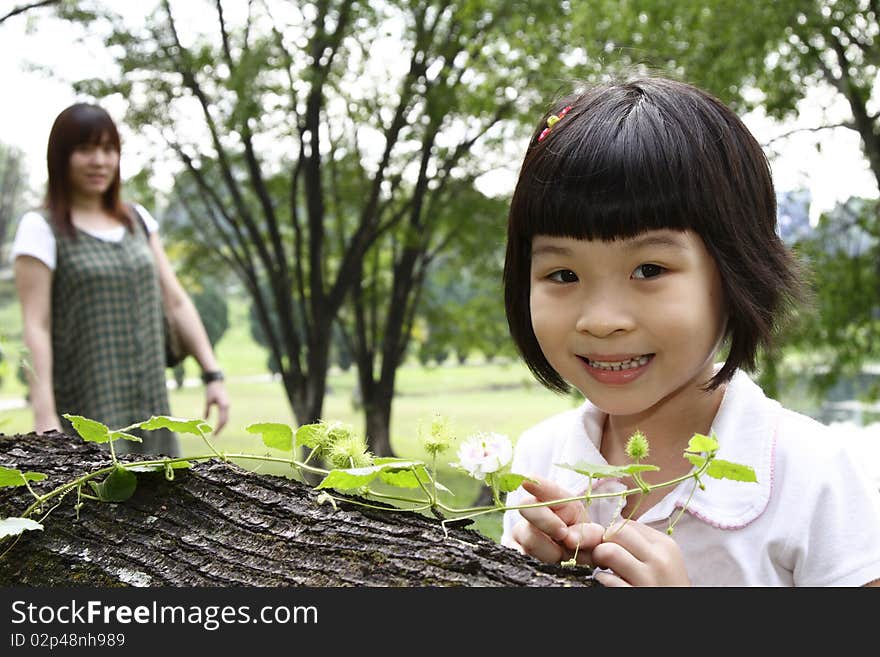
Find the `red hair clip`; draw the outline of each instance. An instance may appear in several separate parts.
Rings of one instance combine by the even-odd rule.
[[[569,105],[560,110],[558,114],[550,115],[547,120],[547,127],[543,129],[538,138],[538,142],[543,141],[550,132],[554,125],[560,121],[573,107]]]

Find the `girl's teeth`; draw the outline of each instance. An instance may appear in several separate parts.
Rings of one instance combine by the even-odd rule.
[[[589,364],[594,367],[601,369],[616,371],[624,370],[639,367],[644,365],[649,361],[650,357],[648,356],[642,356],[640,357],[618,362],[605,362],[588,360]]]

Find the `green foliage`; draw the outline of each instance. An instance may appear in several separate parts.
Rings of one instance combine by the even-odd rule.
[[[147,420],[133,426],[146,430],[166,429],[178,433],[187,433],[199,436],[212,432],[213,428],[205,420],[199,419],[184,419],[165,416],[154,416]]]
[[[366,467],[343,469],[334,469],[318,484],[317,489],[332,488],[343,490],[359,489],[368,485],[375,479],[386,473],[393,474],[397,473],[408,472],[410,476],[397,478],[395,485],[404,485],[404,487],[413,488],[419,486],[413,468],[419,468],[424,469],[424,464],[412,461],[394,459],[378,464]]]
[[[293,431],[289,425],[280,423],[255,423],[246,427],[246,432],[261,435],[263,443],[269,448],[278,449],[287,452],[293,450]]]
[[[786,365],[782,359],[785,352],[766,356],[764,370],[790,386],[805,378],[814,397],[821,398],[838,382],[848,379],[856,380],[864,366],[880,360],[880,270],[880,227],[875,223],[880,204],[876,200],[850,199],[847,203],[822,216],[816,229],[795,244],[797,254],[807,267],[812,300],[798,315],[783,335],[784,343],[790,350],[807,355],[794,364]],[[880,398],[880,389],[854,391],[870,401]],[[812,370],[810,377],[803,377],[805,368]],[[768,362],[772,356],[776,362]]]
[[[556,466],[572,470],[579,473],[594,479],[611,478],[618,478],[631,475],[639,472],[660,470],[657,466],[646,464],[629,464],[621,466],[608,465],[604,464],[593,464],[585,462],[579,462],[573,465],[559,463],[555,464]]]
[[[26,486],[28,481],[40,481],[46,479],[46,475],[41,473],[31,472],[27,472],[23,473],[18,470],[0,466],[0,487],[9,487]]]
[[[16,148],[0,143],[0,248],[4,245],[10,235],[12,226],[19,216],[23,213],[25,201],[29,190],[29,182],[23,154]]]
[[[83,439],[88,442],[105,443],[114,441],[121,438],[134,442],[143,442],[140,437],[128,433],[123,429],[112,431],[105,425],[99,422],[80,416],[69,414],[64,414],[63,417],[70,421],[72,426]],[[134,428],[129,426],[127,429]]]
[[[432,361],[442,363],[451,354],[458,355],[461,363],[472,353],[480,353],[489,358],[514,355],[504,311],[503,299],[500,293],[504,256],[503,236],[506,222],[507,199],[486,197],[472,188],[459,189],[436,221],[446,223],[456,231],[457,248],[437,257],[428,273],[413,336],[419,361],[426,365]],[[486,240],[486,235],[496,235],[497,239]]]
[[[708,476],[719,479],[728,479],[745,482],[757,482],[756,474],[751,467],[719,459],[713,458],[718,449],[717,439],[713,436],[707,436],[700,434],[695,434],[690,440],[684,455],[696,468],[704,468]]]
[[[525,481],[530,479],[526,476],[513,473],[506,473],[497,477],[496,479],[500,492],[507,493],[515,491]]]
[[[102,482],[89,481],[90,486],[97,496],[100,501],[114,503],[123,502],[131,497],[135,492],[137,485],[137,477],[128,467],[117,466]]]
[[[525,507],[505,506],[500,494],[515,491],[528,477],[509,471],[513,450],[509,440],[501,434],[481,432],[470,438],[459,449],[459,466],[490,487],[495,502],[491,506],[460,509],[446,505],[437,496],[438,491],[451,492],[437,480],[435,468],[419,460],[368,457],[363,465],[326,470],[307,465],[311,455],[302,463],[291,457],[287,462],[300,472],[320,473],[324,476],[315,489],[324,491],[315,500],[320,504],[328,501],[335,506],[337,499],[329,490],[357,491],[363,498],[347,498],[348,502],[376,508],[369,500],[374,498],[397,503],[401,509],[417,512],[431,511],[444,520],[473,518],[486,514]],[[173,479],[175,469],[188,468],[193,461],[217,459],[226,464],[233,458],[260,460],[279,460],[269,455],[220,453],[207,437],[213,430],[201,419],[186,420],[165,416],[156,416],[127,428],[164,428],[198,434],[212,450],[211,454],[180,459],[159,458],[130,463],[120,463],[111,449],[112,465],[81,476],[41,495],[27,485],[36,500],[18,517],[4,519],[0,525],[0,539],[17,535],[26,529],[42,529],[41,525],[29,519],[30,515],[40,512],[52,501],[55,509],[58,501],[74,489],[77,493],[76,510],[78,514],[88,499],[110,503],[121,503],[131,498],[137,488],[137,475],[164,469],[167,478]],[[685,454],[698,467],[689,475],[650,486],[641,479],[640,473],[657,467],[637,463],[618,468],[585,464],[561,465],[591,477],[631,475],[637,484],[636,488],[623,491],[618,495],[644,494],[661,487],[673,485],[691,477],[698,486],[701,474],[743,481],[756,481],[750,467],[715,459],[718,444],[714,437],[694,434]],[[247,427],[250,433],[260,435],[265,445],[287,449],[293,446],[291,436],[295,435],[297,443],[328,452],[336,445],[347,443],[364,447],[366,441],[353,435],[350,428],[338,422],[322,422],[285,430],[278,423],[256,423]],[[97,443],[124,430],[101,431],[99,423],[71,415],[84,440]],[[18,486],[45,479],[45,475],[0,467],[0,486]],[[589,503],[593,494],[588,490],[584,494],[573,498],[526,505],[541,506],[579,500]],[[370,487],[375,482],[407,494],[381,492]],[[81,491],[86,484],[95,495],[90,497]],[[433,427],[447,427],[446,423],[434,419]],[[666,531],[672,531],[674,520]]]

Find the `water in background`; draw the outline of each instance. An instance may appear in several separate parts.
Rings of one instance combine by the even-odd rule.
[[[839,381],[825,394],[821,403],[811,397],[804,382],[788,385],[780,400],[786,407],[799,411],[838,430],[857,455],[857,460],[864,465],[870,476],[880,490],[880,402],[862,401],[872,389],[880,385],[880,366],[869,365],[857,376]]]

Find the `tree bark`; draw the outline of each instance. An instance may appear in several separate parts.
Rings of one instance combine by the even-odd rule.
[[[119,505],[86,500],[77,520],[72,492],[43,520],[44,531],[26,531],[16,540],[8,538],[0,543],[0,586],[67,586],[342,586],[591,586],[590,570],[544,564],[498,544],[478,532],[462,527],[450,528],[446,538],[438,520],[410,512],[367,508],[348,502],[321,505],[315,501],[319,492],[301,483],[281,477],[257,474],[218,460],[196,463],[188,470],[178,470],[172,482],[161,473],[138,473],[138,486],[133,496]],[[59,433],[35,435],[0,436],[0,465],[48,474],[48,479],[30,484],[41,495],[82,475],[109,464],[109,454],[90,443]],[[34,499],[24,487],[0,489],[0,517],[18,517]],[[120,461],[144,457],[124,456]]]

